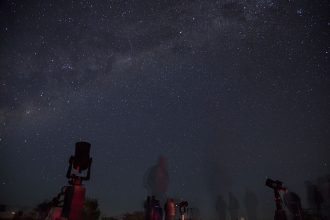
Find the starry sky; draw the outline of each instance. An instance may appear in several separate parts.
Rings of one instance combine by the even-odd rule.
[[[260,215],[265,219],[272,218],[274,208],[272,191],[263,185],[267,177],[281,180],[304,199],[304,182],[330,173],[330,104],[329,69],[330,36],[329,1],[287,0],[134,0],[66,1],[62,0],[26,1],[1,0],[0,8],[0,203],[32,207],[46,199],[51,200],[67,182],[65,177],[69,156],[73,154],[75,142],[82,140],[92,143],[91,153],[93,160],[91,180],[86,182],[87,196],[98,199],[102,212],[108,215],[117,215],[126,211],[142,210],[142,202],[148,193],[142,184],[147,170],[156,163],[159,156],[164,155],[167,159],[170,182],[167,195],[188,200],[192,207],[199,207],[203,216],[215,216],[215,197],[220,194],[227,198],[230,190],[241,201],[247,187],[258,195]],[[240,211],[244,216],[244,204]]]

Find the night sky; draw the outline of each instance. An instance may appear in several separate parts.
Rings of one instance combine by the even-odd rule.
[[[0,8],[0,203],[15,206],[33,206],[55,196],[68,181],[65,176],[69,158],[74,152],[74,143],[81,140],[92,143],[91,154],[93,158],[91,180],[86,182],[87,196],[98,199],[102,212],[108,215],[117,215],[127,211],[142,210],[142,203],[148,193],[142,184],[148,169],[156,163],[160,155],[166,156],[170,181],[168,195],[175,198],[188,200],[192,207],[198,207],[205,219],[215,216],[215,202],[217,195],[222,194],[227,201],[229,190],[240,200],[240,212],[244,215],[243,197],[246,187],[258,195],[260,216],[272,218],[274,209],[273,192],[264,185],[266,177],[283,180],[284,184],[305,199],[305,180],[312,180],[330,173],[330,80],[329,72],[330,34],[329,1],[245,0],[156,0],[50,1],[2,1]]]

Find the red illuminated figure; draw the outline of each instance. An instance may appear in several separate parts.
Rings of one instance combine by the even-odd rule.
[[[165,209],[165,220],[174,220],[176,212],[176,206],[174,200],[170,198],[168,198],[165,204],[164,211]]]
[[[85,194],[86,190],[82,183],[82,182],[90,179],[90,173],[91,169],[92,159],[89,154],[91,145],[86,142],[77,142],[75,146],[75,156],[71,156],[69,160],[69,165],[66,177],[68,178],[70,185],[63,187],[61,193],[59,193],[57,197],[54,198],[52,204],[54,207],[49,214],[48,219],[55,220],[82,220],[82,215],[83,207],[85,199]],[[86,176],[80,176],[72,172],[72,171],[80,173],[87,170]],[[60,199],[64,196],[63,200]]]
[[[168,188],[169,182],[169,175],[167,169],[167,160],[164,156],[160,156],[156,165],[152,166],[147,172],[145,176],[144,183],[145,186],[149,193],[157,198],[160,202],[163,205],[166,200],[166,193]]]

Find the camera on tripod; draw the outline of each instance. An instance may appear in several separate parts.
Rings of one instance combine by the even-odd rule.
[[[61,191],[52,201],[51,205],[52,207],[49,213],[49,218],[54,219],[61,219],[80,220],[82,219],[83,209],[85,198],[85,194],[86,190],[82,182],[90,179],[90,175],[91,169],[92,159],[90,156],[90,152],[91,144],[87,142],[81,142],[83,141],[75,143],[75,152],[74,156],[71,156],[69,160],[69,164],[66,176],[69,181],[69,186],[64,186]],[[84,171],[88,173],[84,176],[80,174]]]
[[[287,191],[287,188],[284,187],[282,182],[278,180],[275,180],[275,181],[269,178],[266,181],[266,186],[267,186],[275,190],[280,191]]]
[[[180,208],[184,208],[188,207],[188,202],[186,201],[182,201],[178,204],[176,205]]]
[[[287,188],[283,186],[283,184],[282,182],[278,180],[274,181],[274,180],[268,178],[266,181],[265,185],[273,189],[276,207],[274,218],[274,220],[287,220],[287,217],[285,212],[282,206],[282,201],[280,193],[282,191],[287,192]]]
[[[186,201],[182,201],[178,204],[176,205],[179,207],[180,215],[180,220],[184,220],[185,218],[186,209],[188,206],[188,202]]]

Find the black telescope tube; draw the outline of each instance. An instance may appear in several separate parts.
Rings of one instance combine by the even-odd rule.
[[[91,144],[87,142],[77,142],[75,145],[75,152],[73,164],[73,168],[76,170],[81,171],[88,169],[89,165],[90,157],[90,150]]]

